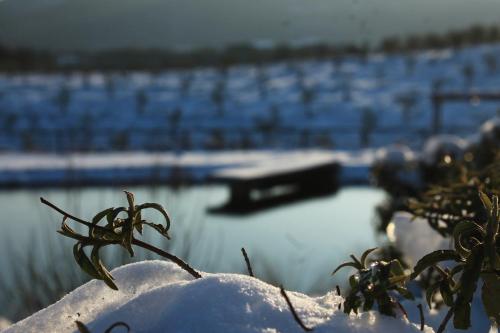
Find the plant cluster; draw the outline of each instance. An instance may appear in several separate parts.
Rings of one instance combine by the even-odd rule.
[[[441,250],[430,253],[419,260],[412,275],[413,279],[429,267],[435,267],[442,277],[426,290],[427,302],[431,305],[434,294],[439,290],[444,303],[451,308],[442,325],[443,329],[449,319],[453,316],[454,327],[460,329],[468,329],[471,325],[470,315],[471,311],[471,302],[478,285],[482,281],[482,301],[487,314],[495,323],[500,323],[500,279],[500,235],[499,231],[500,213],[498,196],[489,197],[481,191],[480,198],[485,208],[487,218],[483,221],[463,220],[456,225],[453,231],[454,249],[450,250]],[[437,264],[443,261],[454,261],[455,265],[451,269],[447,268],[443,269]]]
[[[117,290],[118,288],[114,282],[114,279],[102,262],[99,251],[104,247],[112,245],[119,245],[126,249],[130,256],[134,256],[134,251],[132,245],[138,246],[156,253],[172,261],[196,278],[200,278],[201,274],[177,257],[140,240],[135,237],[134,232],[142,234],[144,226],[148,226],[154,229],[162,236],[169,239],[170,217],[162,206],[156,203],[135,204],[134,195],[130,192],[125,191],[129,207],[108,208],[96,214],[90,222],[83,220],[68,213],[41,197],[41,202],[51,207],[63,215],[61,229],[57,231],[64,236],[77,240],[73,248],[73,257],[82,270],[92,277],[103,281],[111,288]],[[152,223],[142,219],[142,211],[146,209],[153,209],[161,213],[166,221],[165,225]],[[88,228],[88,235],[79,234],[67,224],[68,218]],[[85,251],[86,246],[92,248],[90,258]],[[98,224],[105,219],[105,225]]]
[[[364,252],[359,260],[353,254],[351,257],[353,261],[344,263],[337,267],[332,274],[333,275],[344,267],[353,267],[358,271],[349,277],[349,284],[351,289],[344,302],[344,312],[348,314],[354,311],[357,315],[360,307],[363,311],[370,311],[376,302],[380,313],[390,316],[396,316],[395,309],[399,309],[406,313],[399,302],[390,295],[391,291],[397,292],[403,297],[407,299],[414,299],[413,294],[405,288],[405,283],[409,278],[409,274],[405,271],[400,262],[396,259],[388,262],[380,260],[368,264],[368,255],[377,249],[373,248]]]

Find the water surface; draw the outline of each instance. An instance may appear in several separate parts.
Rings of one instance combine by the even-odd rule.
[[[374,206],[383,200],[384,195],[382,191],[367,187],[347,187],[332,195],[284,206],[245,216],[216,215],[207,213],[208,208],[220,205],[228,199],[228,189],[218,186],[196,186],[177,190],[166,187],[135,187],[127,189],[135,193],[137,202],[157,202],[163,204],[174,218],[171,229],[172,241],[165,241],[147,231],[144,237],[158,246],[169,249],[190,262],[195,267],[206,272],[245,272],[245,266],[240,251],[241,247],[245,247],[253,263],[255,274],[271,281],[284,283],[287,288],[309,292],[321,292],[333,287],[336,282],[329,275],[335,266],[346,260],[351,253],[358,253],[377,244],[371,223],[374,216]],[[41,204],[38,198],[42,196],[77,216],[90,220],[95,213],[105,208],[126,205],[125,195],[117,188],[100,188],[74,189],[41,189],[6,191],[0,192],[1,229],[0,244],[2,266],[7,267],[12,261],[8,254],[13,252],[4,248],[8,246],[22,253],[34,252],[40,257],[53,256],[54,248],[64,251],[71,257],[71,242],[62,242],[62,237],[55,233],[62,217]],[[158,223],[161,219],[160,215],[152,212],[144,216]]]

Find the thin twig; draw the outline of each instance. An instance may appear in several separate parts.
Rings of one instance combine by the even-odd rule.
[[[127,332],[130,332],[130,328],[129,325],[124,322],[116,322],[107,329],[106,330],[104,333],[111,333],[114,328],[119,327],[125,327],[127,330]]]
[[[281,294],[285,299],[290,310],[295,320],[301,328],[305,331],[310,332],[308,331],[313,331],[313,328],[310,328],[306,326],[305,325],[301,320],[296,312],[296,311],[291,302],[283,287],[284,286],[280,286],[280,290]]]
[[[425,318],[424,316],[422,304],[418,304],[417,306],[419,310],[420,318],[420,324],[421,322],[420,330],[423,331],[424,331],[425,323]]]
[[[408,321],[408,314],[406,310],[403,306],[399,301],[397,301],[395,302],[397,306],[398,306],[400,310]]]
[[[55,205],[48,201],[42,197],[40,197],[40,201],[44,204],[50,207],[58,212],[63,215],[73,220],[84,224],[86,225],[90,222],[81,219],[70,214],[61,209]]]
[[[155,253],[173,262],[197,279],[202,277],[201,274],[194,269],[188,264],[181,259],[176,256],[137,239],[133,238],[131,243]],[[64,216],[90,227],[97,228],[102,228],[82,219],[81,219],[70,214],[43,198],[40,198],[41,202],[55,210]],[[108,231],[107,229],[103,228],[104,229]]]
[[[241,251],[244,257],[246,264],[248,272],[248,273],[251,277],[255,277],[253,272],[249,258],[245,249],[243,248],[241,248]]]
[[[339,285],[336,285],[336,291],[339,297],[340,295],[341,297],[341,291]],[[341,301],[338,305],[338,310],[341,310],[341,303],[342,305]]]
[[[202,275],[181,259],[174,255],[162,250],[155,247],[149,244],[134,238],[131,243],[153,252],[170,260],[189,273],[196,279],[202,278]]]
[[[451,318],[453,314],[454,308],[450,308],[445,317],[441,323],[436,333],[440,333],[444,332],[445,329],[448,322]]]

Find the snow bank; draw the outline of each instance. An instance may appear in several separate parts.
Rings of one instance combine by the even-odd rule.
[[[430,227],[426,219],[420,218],[414,218],[412,221],[413,215],[407,212],[396,212],[393,217],[391,222],[387,228],[387,233],[390,240],[394,243],[396,247],[404,253],[406,259],[410,265],[414,265],[425,255],[435,250],[444,249],[448,249],[450,246],[450,241],[443,237]]]
[[[251,277],[232,274],[204,274],[205,278],[194,280],[174,265],[163,261],[148,261],[124,266],[112,271],[120,291],[113,291],[101,282],[94,280],[77,289],[55,304],[8,328],[2,333],[57,332],[76,332],[75,319],[85,323],[92,332],[102,332],[113,323],[124,320],[134,332],[258,332],[274,333],[302,332],[301,328],[296,324],[278,288]],[[336,309],[342,298],[331,293],[314,298],[299,293],[289,292],[289,296],[299,315],[307,325],[315,327],[315,332],[380,332],[389,333],[420,332],[417,326],[402,319],[382,316],[374,312],[364,313],[358,316],[348,316]],[[433,333],[433,329],[426,327],[424,332]]]

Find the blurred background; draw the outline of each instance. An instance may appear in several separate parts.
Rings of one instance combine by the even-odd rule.
[[[199,269],[210,272],[246,272],[239,248],[246,247],[257,276],[272,283],[283,283],[287,288],[314,294],[333,289],[343,276],[333,279],[328,274],[349,255],[386,242],[385,228],[380,228],[389,196],[387,189],[374,183],[373,168],[387,162],[397,164],[406,182],[417,184],[424,176],[417,165],[439,161],[439,152],[458,159],[469,147],[494,134],[498,136],[500,108],[500,3],[493,0],[369,0],[256,0],[4,0],[0,2],[0,254],[0,316],[16,321],[50,304],[88,279],[72,260],[71,245],[55,233],[62,218],[39,202],[41,195],[73,214],[88,219],[107,207],[127,205],[122,189],[134,192],[138,202],[156,202],[165,206],[173,218],[170,242],[146,232],[145,239],[180,256]],[[108,251],[106,261],[113,267],[130,261],[124,251]],[[139,251],[134,260],[158,258]],[[159,221],[160,216],[152,213],[146,217]]]

